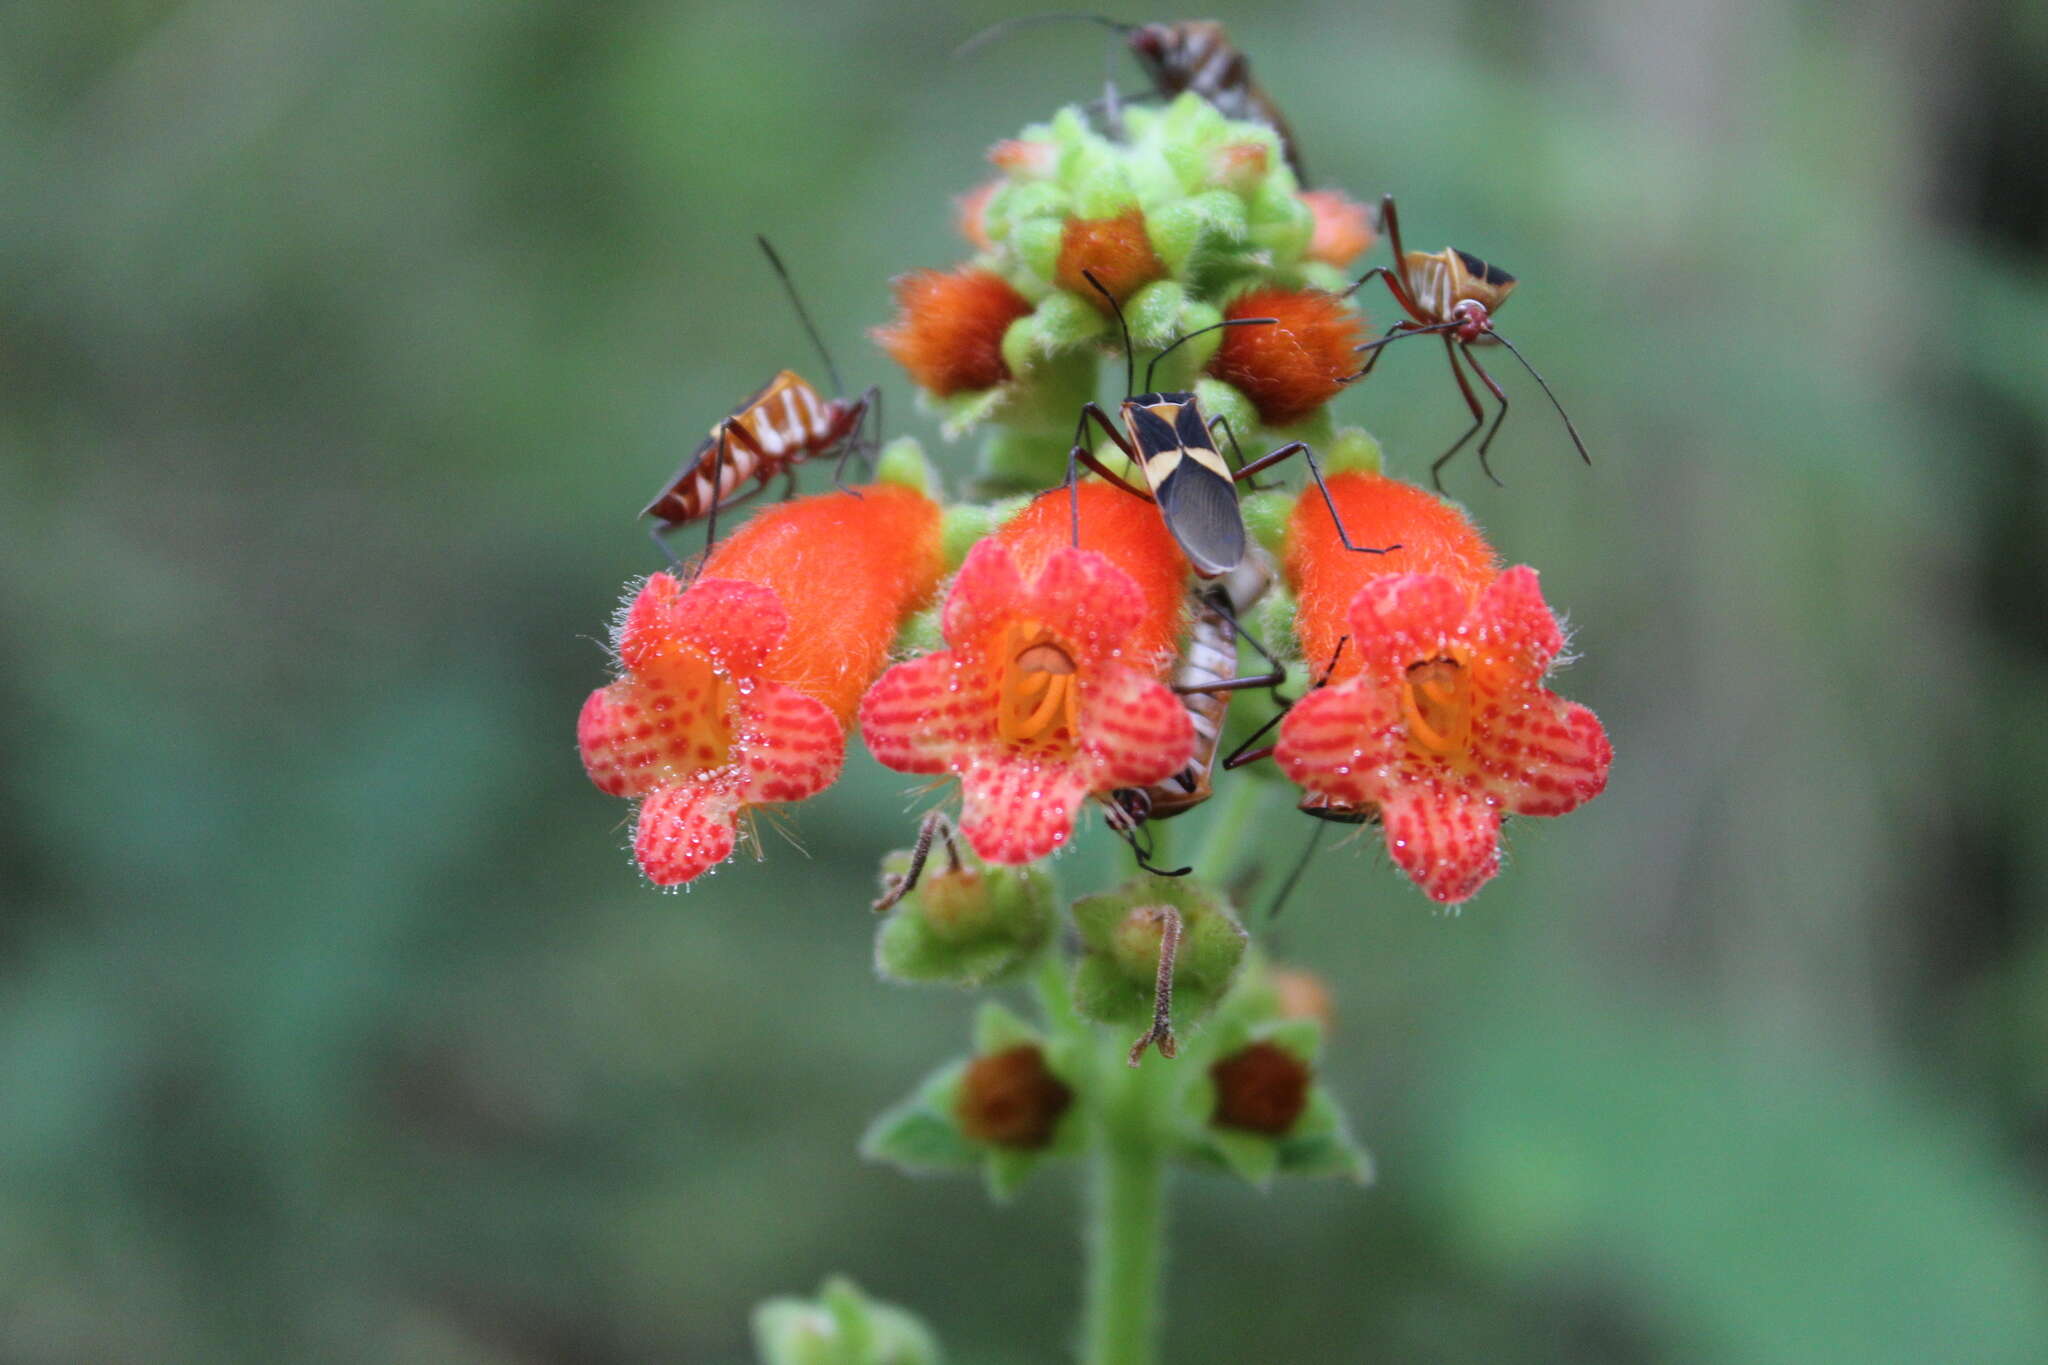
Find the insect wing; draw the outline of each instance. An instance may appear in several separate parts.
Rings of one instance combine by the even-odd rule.
[[[1235,485],[1229,477],[1196,458],[1182,458],[1153,487],[1154,496],[1166,525],[1199,575],[1207,579],[1227,573],[1243,561],[1246,551],[1246,533]]]

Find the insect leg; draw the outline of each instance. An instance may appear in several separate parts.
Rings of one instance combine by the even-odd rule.
[[[1254,750],[1253,746],[1283,720],[1292,703],[1280,698],[1283,708],[1255,731],[1229,755],[1223,759],[1223,768],[1232,770],[1270,756],[1277,746],[1271,745]],[[1317,688],[1326,685],[1349,639],[1348,635],[1340,637],[1322,677],[1313,685]]]
[[[1467,365],[1499,402],[1500,409],[1492,424],[1478,446],[1477,455],[1483,471],[1497,485],[1501,484],[1489,466],[1489,449],[1508,413],[1509,403],[1507,395],[1474,355],[1470,343],[1462,343],[1459,348]]]
[[[1446,354],[1459,387],[1472,416],[1472,426],[1431,465],[1432,482],[1438,492],[1442,493],[1441,470],[1479,431],[1485,420],[1483,407],[1472,390],[1459,363],[1455,344],[1447,335],[1444,340]]]
[[[880,445],[879,430],[881,422],[881,395],[877,386],[870,386],[855,404],[852,424],[846,436],[841,441],[833,478],[835,487],[848,492],[854,491],[845,483],[844,474],[848,460],[858,456],[871,476],[875,466],[875,453]],[[866,436],[865,429],[870,412],[879,433],[872,437]]]
[[[1143,463],[1101,408],[1091,401],[1083,406],[1068,459],[1065,483],[1070,503],[1071,543],[1078,548],[1079,532],[1078,465],[1083,464],[1103,478],[1127,492],[1148,502],[1153,500],[1149,493],[1134,487],[1119,475],[1102,464],[1084,443],[1088,422],[1092,419],[1118,448],[1135,463]]]
[[[1325,482],[1319,463],[1307,442],[1295,441],[1287,444],[1245,466],[1236,476],[1240,481],[1297,453],[1304,456],[1316,486],[1326,505],[1344,548],[1353,552],[1383,554],[1402,547],[1398,544],[1381,547],[1367,547],[1354,544],[1350,538]]]
[[[721,425],[711,473],[711,497],[707,515],[707,531],[704,551],[691,575],[692,583],[701,572],[715,541],[717,519],[723,492],[722,488],[724,472],[729,460],[729,436],[736,429],[735,424],[729,420]]]
[[[1209,422],[1208,429],[1213,440],[1216,427],[1221,426],[1229,439],[1231,450],[1235,457],[1237,466],[1241,470],[1246,462],[1240,443],[1230,422],[1227,414],[1219,414]],[[1262,486],[1254,482],[1250,485],[1253,491],[1265,491]]]
[[[915,888],[921,878],[935,837],[942,838],[947,853],[949,874],[959,872],[962,864],[950,823],[941,811],[928,812],[921,823],[906,872],[893,879],[882,897],[873,902],[873,910],[879,914],[890,910]]]
[[[1291,896],[1307,867],[1321,839],[1328,828],[1328,822],[1318,820],[1301,855],[1270,903],[1267,916],[1269,922],[1277,917]]]

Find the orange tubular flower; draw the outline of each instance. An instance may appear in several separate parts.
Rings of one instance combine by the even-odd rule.
[[[1308,417],[1340,391],[1346,378],[1356,371],[1354,348],[1360,341],[1361,318],[1335,295],[1320,290],[1261,289],[1241,296],[1226,309],[1226,318],[1273,317],[1276,325],[1228,327],[1209,367],[1211,373],[1245,393],[1267,426],[1285,427]]]
[[[1062,231],[1061,249],[1055,266],[1055,283],[1062,289],[1077,294],[1106,314],[1110,307],[1082,273],[1087,270],[1121,304],[1143,285],[1166,276],[1168,272],[1151,247],[1142,210],[1132,208],[1111,219],[1067,219]]]
[[[893,282],[900,313],[893,325],[872,330],[871,336],[907,371],[914,382],[937,397],[991,388],[1012,378],[1000,348],[1009,324],[1031,313],[1033,306],[1006,281],[991,271],[966,267],[950,272],[919,270],[899,277]]]
[[[1313,804],[1379,816],[1393,861],[1434,900],[1448,904],[1467,900],[1498,870],[1500,825],[1504,814],[1559,815],[1603,791],[1613,751],[1594,713],[1545,689],[1541,683],[1565,642],[1558,622],[1542,598],[1535,570],[1520,565],[1486,581],[1492,553],[1456,512],[1418,489],[1367,476],[1347,475],[1331,481],[1355,543],[1361,532],[1401,540],[1404,550],[1382,557],[1395,572],[1368,572],[1336,624],[1336,604],[1346,576],[1321,560],[1352,556],[1339,545],[1323,508],[1298,507],[1289,537],[1287,564],[1301,588],[1299,630],[1307,650],[1336,649],[1335,635],[1349,636],[1331,683],[1308,694],[1283,720],[1275,758],[1283,772],[1306,789]]]
[[[1179,627],[1186,566],[1152,507],[1102,483],[1081,485],[1082,548],[1071,547],[1066,495],[1045,495],[969,554],[947,598],[941,625],[949,648],[894,667],[882,676],[861,704],[861,733],[878,760],[899,772],[958,775],[963,789],[962,831],[978,854],[993,863],[1020,864],[1051,854],[1070,837],[1079,806],[1088,794],[1159,782],[1179,770],[1194,750],[1194,734],[1185,709],[1159,679]]]
[[[1377,237],[1370,210],[1336,190],[1323,189],[1302,192],[1300,197],[1313,213],[1313,231],[1307,254],[1310,258],[1342,269],[1370,249]]]
[[[900,486],[880,485],[793,501],[767,510],[715,550],[696,581],[686,587],[666,572],[650,576],[636,595],[614,635],[622,676],[587,698],[577,732],[586,769],[597,787],[613,795],[641,798],[634,852],[646,876],[664,887],[689,882],[732,854],[740,814],[750,806],[806,799],[835,781],[843,759],[844,729],[864,688],[880,669],[901,620],[929,598],[942,571],[938,507],[922,494]]]

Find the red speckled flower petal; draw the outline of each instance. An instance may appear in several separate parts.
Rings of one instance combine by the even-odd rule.
[[[1470,898],[1499,870],[1500,813],[1480,792],[1442,780],[1417,780],[1391,788],[1380,804],[1387,847],[1395,863],[1434,901],[1452,905]]]
[[[863,738],[878,761],[897,772],[938,773],[954,771],[969,750],[990,746],[997,740],[996,688],[988,673],[956,651],[942,651],[892,667],[879,678],[860,703],[859,722]]]
[[[1282,720],[1275,759],[1282,772],[1291,780],[1336,804],[1353,807],[1379,801],[1390,786],[1382,775],[1397,772],[1410,758],[1402,712],[1395,698],[1361,676],[1348,683],[1314,691],[1294,706]]]
[[[1030,599],[1013,605],[1013,614],[1033,616],[1074,650],[1076,662],[1082,669],[1128,667],[1151,669],[1154,659],[1121,659],[1122,647],[1138,632],[1145,616],[1138,583],[1101,553],[1065,547],[1048,558],[1031,590]]]
[[[745,778],[738,795],[746,804],[803,800],[835,782],[843,764],[844,734],[836,718],[825,704],[791,688],[759,683],[744,705],[745,734],[736,749]]]
[[[1471,752],[1490,789],[1510,813],[1543,816],[1562,815],[1603,792],[1612,758],[1612,746],[1599,720],[1589,709],[1541,689],[1527,689],[1520,702],[1498,717],[1487,717],[1474,728]]]
[[[1364,675],[1381,684],[1397,684],[1410,664],[1442,655],[1466,619],[1469,603],[1464,591],[1449,577],[1433,574],[1391,574],[1366,583],[1353,600],[1348,615],[1352,634],[1347,648],[1357,650]]]
[[[978,855],[993,863],[1022,864],[1053,853],[1071,836],[1077,809],[1087,794],[1087,782],[1073,762],[985,752],[974,756],[962,774],[963,796],[962,832]]]
[[[942,611],[942,631],[949,645],[967,646],[1019,613],[1026,586],[1013,556],[1001,542],[986,538],[972,548],[954,580]]]
[[[1195,733],[1185,705],[1167,687],[1135,669],[1104,666],[1088,678],[1079,695],[1079,723],[1082,746],[1093,767],[1087,779],[1092,790],[1105,791],[1120,787],[1152,785],[1177,773],[1193,756]]]
[[[691,881],[731,855],[734,846],[736,819],[740,802],[730,773],[654,790],[641,805],[634,853],[645,875],[659,886],[673,886]]]
[[[1531,683],[1538,680],[1564,646],[1563,633],[1555,616],[1542,597],[1537,570],[1523,564],[1505,570],[1480,596],[1471,615],[1472,638],[1478,655],[1526,676]]]
[[[656,734],[634,686],[628,681],[592,691],[585,703],[578,720],[578,743],[587,772],[598,789],[615,796],[640,796],[660,782],[665,737]]]
[[[671,628],[696,651],[709,659],[720,672],[736,680],[758,673],[764,660],[788,629],[788,616],[774,590],[754,581],[704,578],[689,587],[675,602],[669,613]]]
[[[670,624],[670,612],[682,589],[677,580],[668,573],[656,573],[648,577],[635,595],[615,633],[614,646],[622,664],[630,671],[651,663],[678,644]]]

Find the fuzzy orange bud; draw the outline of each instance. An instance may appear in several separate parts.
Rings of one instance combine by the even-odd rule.
[[[1134,207],[1111,219],[1067,219],[1062,232],[1061,248],[1055,271],[1055,284],[1086,299],[1103,312],[1109,312],[1108,304],[1082,273],[1087,270],[1120,304],[1145,283],[1165,277],[1168,272],[1151,247],[1142,211]]]
[[[843,724],[850,720],[861,694],[885,664],[896,632],[904,618],[930,601],[944,572],[938,505],[919,491],[896,484],[877,484],[795,500],[769,507],[716,547],[698,577],[757,581],[775,591],[789,617],[789,629],[768,657],[764,675],[824,702]]]
[[[1320,496],[1311,488],[1297,500],[1287,526],[1283,567],[1299,602],[1297,629],[1305,657],[1318,679],[1334,655],[1338,659],[1331,681],[1343,681],[1359,668],[1357,651],[1336,652],[1337,641],[1348,632],[1347,614],[1362,585],[1385,574],[1424,573],[1450,576],[1474,596],[1500,571],[1499,557],[1467,516],[1453,504],[1413,484],[1361,471],[1330,475],[1326,484],[1354,545],[1402,547],[1379,556],[1346,550]]]
[[[1303,192],[1299,197],[1312,211],[1314,227],[1307,253],[1311,259],[1342,268],[1370,249],[1377,237],[1370,210],[1336,190],[1322,189]]]
[[[937,397],[991,388],[1012,378],[1000,348],[1009,324],[1031,313],[1032,305],[1003,278],[988,270],[966,267],[950,272],[920,270],[898,277],[893,283],[900,313],[892,325],[872,330],[871,336],[907,371],[915,383]]]
[[[1356,368],[1354,349],[1359,343],[1361,318],[1335,295],[1319,290],[1260,289],[1239,297],[1226,311],[1226,318],[1273,317],[1277,324],[1229,327],[1209,367],[1211,373],[1240,390],[1253,403],[1265,425],[1284,427],[1305,419],[1336,395]]]
[[[1136,582],[1144,609],[1142,623],[1124,646],[1135,661],[1165,656],[1180,632],[1189,566],[1154,505],[1103,482],[1090,479],[1079,483],[1080,547],[1101,553]],[[998,538],[1008,545],[1026,576],[1035,575],[1051,554],[1074,543],[1068,493],[1059,488],[1037,498],[998,532]]]

